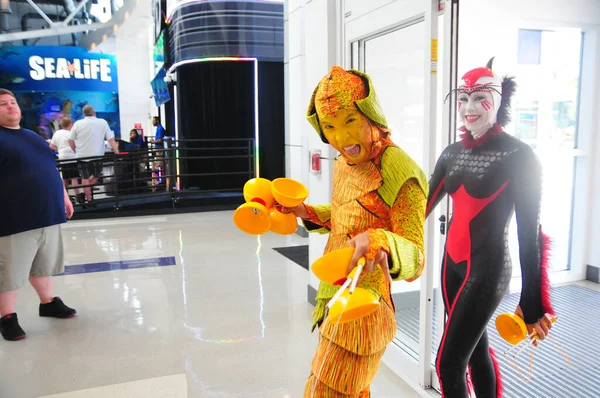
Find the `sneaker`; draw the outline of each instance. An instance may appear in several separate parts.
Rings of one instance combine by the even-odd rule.
[[[12,313],[0,318],[0,332],[6,341],[14,341],[19,340],[25,338],[26,334],[23,329],[19,326],[17,315],[16,313]]]
[[[85,204],[86,198],[84,193],[80,193],[76,195],[78,205],[79,204]]]
[[[40,304],[39,309],[39,316],[44,317],[66,318],[70,318],[76,314],[76,310],[68,307],[63,302],[59,297],[54,297],[53,301],[49,303],[45,304]]]

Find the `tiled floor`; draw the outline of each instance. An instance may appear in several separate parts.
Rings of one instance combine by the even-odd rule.
[[[52,397],[301,397],[318,335],[309,333],[312,307],[305,301],[308,272],[270,248],[306,243],[298,236],[263,235],[257,257],[258,239],[241,233],[233,225],[230,212],[70,222],[63,227],[67,265],[109,263],[100,266],[117,269],[118,264],[137,264],[134,269],[77,273],[54,278],[55,293],[80,312],[77,317],[65,321],[37,317],[37,297],[29,285],[20,292],[17,311],[28,338],[19,342],[0,341],[0,398]],[[419,396],[383,365],[372,386],[372,397],[415,397]],[[148,260],[142,268],[134,260],[175,257],[175,265]]]

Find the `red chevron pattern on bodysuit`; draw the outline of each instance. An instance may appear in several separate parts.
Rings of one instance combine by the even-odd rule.
[[[448,235],[446,246],[448,254],[454,262],[459,263],[470,259],[471,247],[471,240],[469,227],[471,221],[505,189],[508,184],[507,180],[496,192],[487,198],[479,199],[474,197],[469,194],[462,184],[457,191],[451,195],[454,204],[453,211],[453,218]]]

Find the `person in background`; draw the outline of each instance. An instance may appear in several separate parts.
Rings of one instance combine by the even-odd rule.
[[[164,148],[164,142],[165,130],[163,126],[161,124],[160,119],[158,116],[154,116],[152,122],[153,126],[157,128],[156,129],[155,137],[151,139],[150,140],[151,143],[154,143],[156,148]]]
[[[100,159],[83,159],[91,157],[102,157],[105,153],[105,139],[110,144],[115,154],[119,153],[117,144],[115,140],[114,134],[110,129],[108,123],[103,119],[97,118],[94,108],[90,105],[85,105],[82,110],[85,118],[75,122],[70,132],[69,139],[69,144],[78,157],[81,175],[86,199],[88,203],[92,203],[92,187],[87,186],[95,184],[100,176],[103,166],[103,161]]]
[[[146,142],[140,137],[137,129],[131,129],[129,136],[129,143],[125,143],[124,147],[125,151],[129,151],[133,152],[140,151],[131,158],[131,162],[135,163],[133,170],[133,175],[136,186],[141,188],[146,187],[148,180],[144,177],[149,163],[148,152],[147,153],[148,146]]]
[[[49,126],[48,125],[48,121],[45,113],[40,114],[40,121],[36,129],[37,134],[45,140],[48,141],[52,136],[52,132]]]
[[[72,120],[68,117],[61,117],[59,124],[61,129],[55,132],[55,133],[50,141],[50,147],[54,150],[58,152],[58,156],[61,161],[61,168],[64,185],[67,190],[70,183],[74,189],[78,203],[84,203],[85,199],[85,195],[81,193],[78,187],[79,171],[75,160],[71,162],[65,161],[70,159],[77,159],[77,154],[73,151],[68,142],[70,131],[73,125]]]
[[[163,181],[167,180],[166,181],[166,186],[167,192],[170,188],[170,178],[164,178],[168,173],[165,160],[165,152],[161,150],[164,146],[165,128],[161,125],[159,116],[154,116],[152,122],[156,129],[155,137],[150,139],[150,142],[154,144],[156,149],[155,161],[153,165],[153,174],[156,175],[161,176]],[[153,178],[152,185],[154,186],[158,185],[158,180]]]
[[[20,127],[21,115],[20,108],[13,93],[0,87],[0,180],[2,184],[2,193],[0,199],[0,331],[4,339],[11,341],[22,339],[26,334],[19,324],[15,310],[18,291],[28,279],[40,298],[39,317],[69,318],[76,314],[76,310],[66,306],[60,298],[53,296],[52,276],[64,272],[62,233],[60,225],[73,215],[73,207],[56,166],[54,154],[46,142],[36,132]]]
[[[132,129],[130,132],[129,139],[130,137],[129,141],[131,145],[136,145],[135,149],[139,150],[140,149],[147,149],[147,144],[143,139],[143,138],[139,136],[137,129]]]

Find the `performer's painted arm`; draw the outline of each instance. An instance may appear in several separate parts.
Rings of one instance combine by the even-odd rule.
[[[415,179],[409,179],[402,187],[390,211],[391,223],[391,231],[383,229],[369,229],[369,249],[365,257],[374,259],[380,248],[387,252],[391,276],[393,280],[402,280],[413,281],[421,275],[424,263],[424,228],[425,210],[427,199],[423,190]]]
[[[446,192],[444,184],[444,180],[446,172],[444,161],[444,153],[438,160],[435,167],[434,172],[429,182],[429,195],[428,199],[425,213],[425,217],[428,217],[429,215],[443,198],[445,196]]]
[[[533,324],[539,321],[546,313],[550,314],[554,313],[551,305],[547,269],[547,254],[548,238],[542,233],[539,221],[541,201],[542,170],[538,159],[530,148],[526,148],[521,151],[513,182],[515,187],[515,211],[518,230],[519,252],[522,274],[522,286],[521,297],[519,305],[523,313],[523,317],[526,324]]]
[[[326,234],[330,232],[331,228],[331,204],[317,205],[310,205],[304,204],[305,207],[309,215],[309,217],[302,220],[305,227],[308,232],[314,232],[322,234]]]

